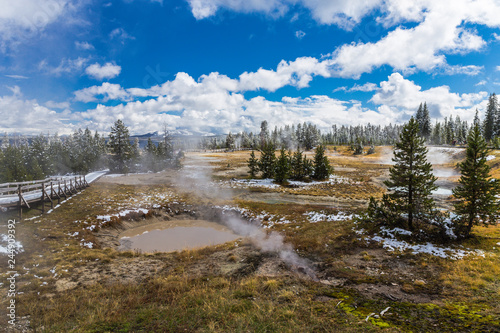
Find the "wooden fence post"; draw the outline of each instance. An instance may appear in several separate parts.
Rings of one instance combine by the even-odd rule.
[[[22,189],[21,185],[18,185],[18,193],[19,199],[18,203],[19,215],[20,220],[22,220]]]

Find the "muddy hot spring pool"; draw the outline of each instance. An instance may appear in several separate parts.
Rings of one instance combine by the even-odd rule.
[[[214,222],[203,220],[177,220],[174,221],[155,223],[129,229],[121,233],[119,236],[120,243],[119,250],[139,250],[142,252],[168,252],[185,250],[220,244],[235,240],[241,237],[222,225]]]

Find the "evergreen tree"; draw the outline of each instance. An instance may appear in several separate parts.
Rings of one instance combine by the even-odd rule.
[[[261,151],[261,156],[259,162],[259,169],[262,173],[262,178],[274,178],[275,166],[276,157],[275,154],[275,148],[273,144],[269,142],[264,144]]]
[[[3,152],[3,159],[0,165],[0,175],[3,182],[19,182],[29,180],[28,170],[27,170],[25,161],[24,160],[24,150],[22,147],[18,147],[14,145],[9,145]]]
[[[480,126],[476,123],[470,132],[467,141],[467,145],[466,158],[464,162],[457,164],[462,174],[459,180],[459,184],[453,191],[453,195],[458,201],[454,206],[457,216],[456,221],[460,236],[468,237],[473,226],[482,222],[483,224],[498,222],[500,207],[496,195],[500,193],[500,185],[498,181],[491,178],[489,165],[485,162],[488,151],[487,145],[481,134]]]
[[[259,163],[255,155],[255,152],[252,150],[250,157],[248,161],[249,173],[250,178],[256,178],[257,174],[259,171]]]
[[[268,142],[269,138],[268,122],[265,120],[261,122],[261,130],[259,135],[260,141],[260,146],[262,149],[267,142]]]
[[[431,128],[431,123],[429,111],[425,102],[424,105],[422,113],[422,119],[420,124],[419,122],[420,135],[426,139],[427,141],[430,138],[432,129]]]
[[[483,131],[485,140],[488,142],[494,137],[495,133],[495,120],[498,110],[498,106],[496,94],[492,93],[489,97],[486,113],[483,125]]]
[[[399,213],[400,216],[405,215],[410,230],[414,230],[414,218],[425,220],[433,211],[435,206],[434,201],[431,196],[431,192],[438,188],[435,184],[436,178],[432,173],[432,165],[426,160],[427,150],[424,144],[424,139],[419,136],[419,127],[417,121],[412,117],[408,123],[404,126],[400,136],[400,140],[395,146],[393,161],[395,162],[394,167],[390,168],[390,179],[384,182],[388,189],[391,193],[384,195],[385,203],[390,205],[392,210]]]
[[[333,169],[330,165],[327,157],[325,154],[325,150],[323,146],[319,145],[316,149],[314,160],[314,167],[313,178],[319,180],[324,180],[329,178],[333,171]]]
[[[354,155],[359,155],[363,154],[363,151],[364,147],[362,143],[362,141],[360,137],[357,137],[356,139],[356,143],[353,147],[354,153]]]
[[[314,166],[312,160],[307,158],[308,157],[304,155],[302,164],[303,166],[304,173],[304,177],[302,178],[307,178],[312,176],[314,172]],[[333,172],[333,168],[331,168],[332,173]]]
[[[291,154],[291,178],[295,180],[300,180],[304,179],[306,175],[304,167],[304,163],[303,158],[305,157],[300,150],[299,148],[295,153]]]
[[[144,148],[145,152],[143,160],[143,167],[144,167],[149,171],[154,171],[154,172],[158,171],[157,166],[158,162],[157,161],[157,147],[152,141],[151,137],[149,137],[148,140],[147,144]]]
[[[423,106],[421,102],[418,109],[416,113],[415,118],[419,126],[419,134],[420,136],[422,132],[421,132],[424,115],[423,112]]]
[[[235,141],[233,136],[230,131],[226,137],[226,149],[229,150],[234,150],[235,145]]]
[[[109,145],[111,153],[113,154],[112,159],[113,162],[110,169],[123,173],[127,173],[129,169],[128,163],[131,157],[131,147],[129,137],[129,133],[128,129],[120,119],[118,119],[111,128],[111,132],[109,136]]]
[[[290,162],[289,157],[284,148],[280,149],[280,154],[275,164],[276,165],[275,170],[275,176],[274,178],[277,183],[284,183],[288,180],[290,172]]]

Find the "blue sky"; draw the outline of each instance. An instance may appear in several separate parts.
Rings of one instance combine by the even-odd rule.
[[[332,124],[342,125],[403,123],[414,113],[420,103],[426,101],[435,120],[457,116],[472,121],[475,110],[484,111],[487,98],[500,84],[500,4],[494,0],[419,1],[385,0],[350,1],[346,0],[127,0],[105,1],[79,0],[0,0],[0,132],[27,134],[52,133],[66,134],[81,126],[106,133],[116,119],[121,118],[135,135],[160,130],[165,125],[174,132],[208,134],[258,130],[261,120],[267,120],[273,126],[308,121],[327,131]]]

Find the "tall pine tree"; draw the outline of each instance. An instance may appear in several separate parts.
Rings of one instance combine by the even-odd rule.
[[[478,123],[476,123],[470,132],[467,139],[467,145],[466,158],[464,162],[457,164],[462,174],[459,180],[459,184],[453,191],[453,195],[458,201],[454,206],[457,217],[455,220],[457,227],[460,236],[465,237],[469,236],[473,226],[481,223],[497,223],[499,216],[499,204],[496,196],[500,191],[500,185],[498,181],[491,178],[489,165],[486,162],[486,157],[488,153],[487,145],[483,137]]]
[[[252,179],[256,177],[258,172],[259,172],[259,163],[255,155],[255,152],[252,150],[250,157],[248,161],[249,172],[248,172],[251,179],[252,177]]]
[[[275,181],[278,183],[285,183],[288,179],[290,175],[290,161],[289,157],[284,148],[280,149],[280,154],[275,164],[276,165],[275,170]]]
[[[113,162],[110,169],[123,173],[127,173],[129,169],[128,163],[131,158],[131,152],[132,150],[129,137],[129,130],[125,125],[122,120],[118,119],[111,128],[111,132],[109,136],[109,142],[110,150],[113,155],[112,158]]]
[[[314,167],[313,178],[319,180],[323,180],[328,179],[331,174],[333,173],[333,169],[330,165],[327,157],[325,154],[325,150],[323,145],[319,145],[316,149],[314,160]]]
[[[261,155],[259,163],[259,168],[262,173],[262,178],[274,178],[275,166],[276,157],[275,154],[275,148],[273,144],[269,142],[264,142],[264,145],[262,146]]]
[[[496,134],[495,131],[495,123],[496,117],[498,110],[498,106],[496,94],[492,93],[489,97],[485,118],[483,124],[483,131],[485,140],[488,142],[493,139]]]
[[[403,128],[400,136],[400,140],[395,146],[393,161],[395,162],[394,167],[390,168],[390,179],[384,182],[390,193],[385,195],[384,201],[390,204],[392,209],[406,219],[409,230],[414,230],[414,220],[419,219],[424,220],[431,214],[435,207],[434,199],[431,196],[431,192],[438,188],[435,184],[436,178],[432,172],[432,165],[426,161],[427,150],[424,144],[424,139],[419,134],[419,126],[416,120],[412,117],[408,123]]]

